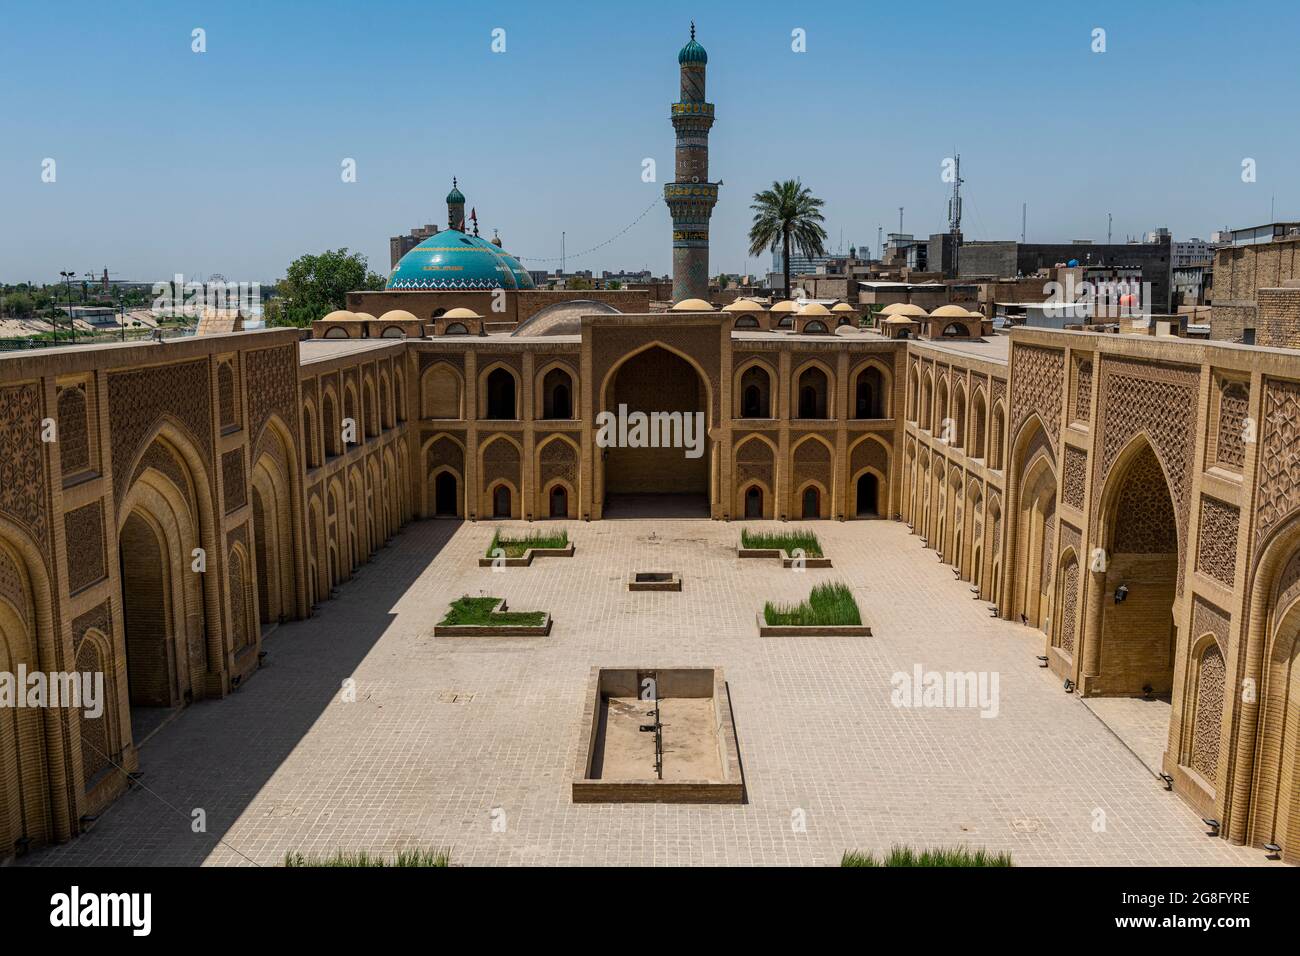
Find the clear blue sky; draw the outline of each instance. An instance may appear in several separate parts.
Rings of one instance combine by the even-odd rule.
[[[122,278],[144,280],[223,273],[229,280],[274,280],[298,254],[343,246],[366,253],[376,271],[388,271],[387,238],[422,222],[445,223],[444,196],[456,174],[488,237],[494,227],[531,267],[551,266],[565,229],[570,268],[670,270],[669,216],[661,200],[630,232],[591,256],[572,255],[617,233],[655,201],[673,170],[669,104],[678,93],[676,56],[693,16],[709,56],[708,96],[716,105],[711,174],[725,182],[712,227],[712,271],[766,270],[770,258],[746,259],[750,196],[776,178],[799,177],[824,199],[831,242],[875,244],[878,225],[894,230],[903,205],[906,231],[924,234],[945,229],[947,191],[939,165],[957,147],[966,179],[964,232],[971,239],[1018,238],[1022,202],[1029,202],[1029,240],[1105,239],[1108,210],[1118,239],[1166,224],[1178,238],[1267,221],[1275,197],[1277,218],[1299,216],[1296,37],[1300,19],[1295,2],[989,3],[631,3],[127,2],[7,3],[0,48],[0,281],[53,280],[60,269],[110,270]],[[658,161],[658,183],[641,182],[644,157]],[[1106,29],[1107,52],[1090,52],[1092,28]],[[207,53],[191,53],[193,28],[207,30]],[[341,182],[342,159],[357,160],[358,182]],[[57,183],[40,182],[44,158],[57,161]],[[1257,182],[1240,181],[1244,157],[1257,160]],[[491,52],[491,30],[506,29],[506,53]],[[794,28],[806,30],[807,53],[790,51]]]

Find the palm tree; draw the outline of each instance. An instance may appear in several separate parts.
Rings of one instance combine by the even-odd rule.
[[[824,245],[827,235],[821,223],[825,220],[820,211],[825,202],[815,197],[798,179],[772,183],[772,188],[755,194],[751,208],[754,213],[750,234],[750,255],[759,256],[766,250],[783,252],[785,298],[790,298],[790,255],[792,243],[801,254],[808,257],[824,255]]]

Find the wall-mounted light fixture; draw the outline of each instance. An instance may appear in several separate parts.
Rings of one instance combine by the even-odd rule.
[[[1128,598],[1129,590],[1126,584],[1120,584],[1116,589],[1114,593],[1114,603],[1118,605],[1122,603]]]

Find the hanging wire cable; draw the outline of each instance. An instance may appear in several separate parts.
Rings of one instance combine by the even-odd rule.
[[[517,259],[521,261],[542,262],[557,262],[563,260],[571,260],[581,258],[610,244],[624,235],[637,225],[656,206],[662,201],[662,197],[656,197],[645,210],[620,231],[604,241],[580,252],[558,256],[547,257],[512,254]]]

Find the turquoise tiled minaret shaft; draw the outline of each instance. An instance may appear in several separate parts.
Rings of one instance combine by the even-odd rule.
[[[708,297],[709,243],[709,222],[718,197],[718,184],[708,181],[708,135],[714,120],[714,105],[705,101],[707,52],[695,39],[695,26],[692,21],[690,41],[679,51],[680,81],[680,100],[672,105],[672,121],[676,134],[675,181],[665,184],[664,193],[673,221],[673,301]]]

